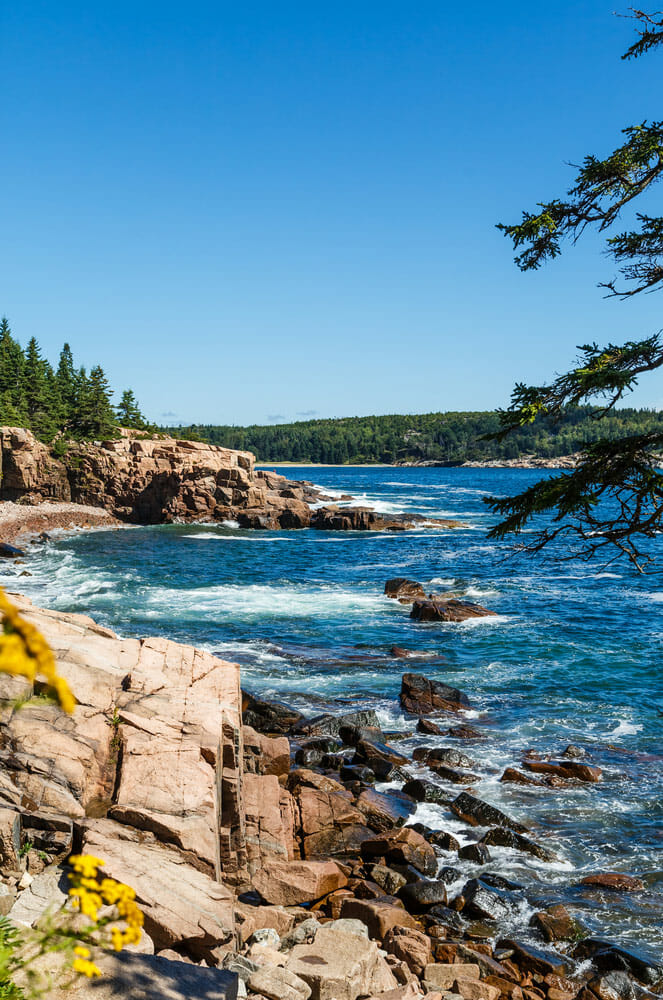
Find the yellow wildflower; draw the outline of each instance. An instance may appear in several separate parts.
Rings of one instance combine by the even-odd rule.
[[[3,630],[0,634],[0,672],[24,677],[33,683],[39,676],[45,680],[48,690],[65,712],[72,713],[76,703],[73,695],[65,679],[58,675],[54,656],[47,642],[36,627],[22,618],[17,609],[0,588],[0,612]]]
[[[71,967],[77,972],[82,974],[90,978],[101,976],[101,971],[96,964],[89,959],[77,957],[74,960]]]

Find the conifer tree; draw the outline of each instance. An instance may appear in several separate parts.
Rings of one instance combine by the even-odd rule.
[[[606,435],[586,447],[574,472],[542,480],[516,496],[489,498],[486,502],[502,519],[489,534],[498,538],[522,532],[537,515],[549,514],[549,522],[531,535],[524,549],[537,552],[559,537],[571,539],[578,554],[587,558],[599,553],[625,555],[639,570],[650,558],[641,548],[643,538],[652,539],[663,530],[663,477],[657,465],[663,449],[663,434],[658,430],[614,439]],[[663,121],[640,122],[622,129],[625,140],[605,158],[587,154],[565,198],[540,202],[534,212],[524,211],[520,223],[499,226],[512,241],[517,252],[516,265],[523,271],[535,270],[560,254],[564,239],[576,242],[588,229],[607,234],[605,251],[620,267],[623,283],[614,278],[602,284],[609,296],[624,299],[663,288],[663,216],[636,210],[630,229],[614,232],[622,214],[663,178]],[[604,404],[598,418],[605,420],[622,397],[635,386],[640,375],[663,368],[663,337],[661,331],[619,344],[588,343],[579,347],[580,355],[574,367],[543,386],[515,385],[510,407],[501,414],[501,438],[543,417],[560,420],[568,409],[599,398]],[[632,59],[663,45],[663,12],[650,14],[633,8],[638,37],[621,58]]]
[[[116,408],[117,418],[122,427],[143,430],[147,428],[147,423],[140,409],[132,389],[128,389],[123,392],[120,402]]]
[[[27,421],[23,396],[23,371],[25,364],[25,357],[21,346],[12,336],[7,318],[3,317],[0,321],[0,397],[2,401],[3,422],[23,424]]]
[[[43,358],[36,338],[32,337],[27,347],[23,372],[23,391],[29,426],[38,438],[45,441],[51,441],[58,429],[58,400],[56,396],[52,368]]]
[[[79,374],[76,408],[74,422],[74,428],[80,438],[102,439],[115,436],[117,425],[116,417],[111,402],[111,390],[106,376],[101,366],[94,366],[88,378],[83,367]]]
[[[68,424],[73,420],[75,411],[77,390],[77,375],[74,365],[73,356],[69,344],[65,343],[60,354],[56,378],[61,403],[63,424]]]

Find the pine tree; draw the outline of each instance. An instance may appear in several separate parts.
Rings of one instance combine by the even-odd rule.
[[[111,403],[111,389],[103,369],[99,366],[95,366],[87,377],[84,368],[79,371],[76,399],[76,406],[73,423],[74,429],[78,436],[82,438],[103,439],[115,436],[117,425],[115,413]]]
[[[24,403],[22,387],[25,358],[22,348],[12,336],[8,321],[4,316],[0,322],[0,396],[3,400],[3,413],[10,410],[13,415],[12,423],[24,424],[27,419]],[[9,421],[9,416],[4,416],[3,420]]]
[[[642,539],[654,539],[663,529],[663,476],[657,466],[663,447],[663,434],[658,430],[615,438],[608,432],[586,446],[574,472],[542,480],[515,496],[487,498],[486,503],[503,518],[488,534],[497,538],[520,533],[540,514],[550,515],[548,525],[534,531],[523,549],[538,552],[559,537],[571,539],[577,554],[588,559],[596,554],[625,555],[639,569],[652,558],[641,549]],[[520,223],[499,226],[517,249],[516,265],[525,272],[559,256],[564,239],[575,242],[590,228],[607,234],[605,250],[619,266],[624,284],[615,279],[601,283],[611,297],[625,299],[663,287],[663,217],[636,211],[631,230],[613,231],[622,213],[663,178],[663,120],[634,124],[622,130],[625,140],[605,158],[586,155],[565,198],[538,203],[536,212],[524,211]],[[539,418],[560,421],[570,406],[577,406],[599,398],[604,404],[597,417],[606,425],[615,405],[636,385],[640,375],[663,368],[663,338],[660,332],[620,344],[583,344],[575,366],[548,384],[536,386],[516,384],[509,408],[501,414],[500,438],[517,431]],[[663,11],[651,15],[633,8],[638,38],[621,58],[634,58],[663,45]]]
[[[63,425],[64,427],[74,419],[78,382],[72,354],[69,344],[65,343],[60,354],[56,376],[56,380],[61,401]]]
[[[138,403],[132,390],[128,389],[123,392],[120,403],[116,408],[117,418],[122,427],[143,430],[147,428],[147,423],[143,415],[140,410]]]
[[[43,358],[36,338],[32,337],[28,344],[22,376],[23,392],[29,427],[40,440],[51,441],[58,430],[58,400],[55,394],[54,379],[51,366]]]

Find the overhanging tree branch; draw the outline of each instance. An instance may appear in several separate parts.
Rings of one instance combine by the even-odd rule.
[[[606,551],[625,556],[640,570],[651,559],[642,546],[642,539],[653,539],[663,528],[663,476],[659,469],[663,447],[663,419],[661,432],[599,441],[585,448],[574,471],[542,481],[513,497],[486,499],[488,506],[503,519],[489,533],[494,539],[521,533],[534,518],[543,514],[549,521],[522,547],[527,551],[539,551],[562,537],[573,540],[572,554],[587,558]],[[622,130],[626,140],[603,159],[590,155],[585,158],[565,199],[539,203],[537,212],[524,212],[520,224],[498,225],[518,251],[514,261],[521,270],[534,270],[560,254],[563,240],[577,241],[588,226],[605,233],[617,222],[623,209],[652,188],[663,175],[663,121],[645,122]],[[600,420],[635,386],[639,377],[663,366],[663,331],[645,338],[601,347],[596,343],[582,345],[576,366],[544,386],[515,385],[509,408],[500,412],[500,429],[494,437],[502,438],[543,415],[557,420],[567,408],[601,398],[605,404],[598,414]],[[618,287],[616,278],[601,285],[610,295],[624,299],[663,287],[663,218],[638,212],[634,228],[606,237],[606,252],[618,265],[627,287]],[[639,23],[638,37],[622,58],[636,58],[663,43],[663,12],[648,13],[632,8],[632,17]]]

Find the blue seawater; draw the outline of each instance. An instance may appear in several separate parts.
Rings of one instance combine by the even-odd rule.
[[[197,645],[242,664],[245,688],[288,701],[309,714],[358,706],[376,706],[385,728],[411,734],[413,722],[402,715],[397,700],[403,671],[418,670],[465,690],[472,701],[469,722],[485,729],[488,739],[463,745],[483,775],[475,793],[531,824],[532,837],[558,853],[560,862],[548,865],[507,849],[493,848],[493,865],[528,888],[518,920],[522,931],[535,907],[562,899],[591,929],[659,959],[663,952],[663,771],[661,645],[663,634],[663,551],[650,574],[640,575],[624,560],[608,565],[516,553],[512,542],[496,544],[485,537],[493,517],[481,499],[516,492],[540,478],[541,472],[527,470],[360,468],[283,468],[289,478],[312,480],[329,492],[346,493],[385,512],[409,512],[460,519],[467,527],[451,530],[424,528],[402,533],[252,532],[225,525],[177,525],[68,533],[31,552],[25,567],[4,568],[3,585],[22,591],[42,606],[84,612],[126,636],[162,635]],[[602,783],[562,790],[529,788],[498,782],[505,766],[519,766],[524,751],[558,754],[570,743],[579,744],[604,771]],[[409,609],[383,597],[384,580],[396,576],[415,578],[427,588],[479,601],[499,616],[463,624],[418,624],[409,620]],[[585,873],[618,870],[641,876],[647,885],[645,892],[603,894],[577,886]],[[467,843],[468,830],[440,805],[421,805],[414,819],[452,831]],[[405,661],[390,656],[392,644],[431,654],[428,659]],[[403,746],[452,744],[452,738],[405,735]],[[16,579],[15,574],[26,567],[34,575]]]

